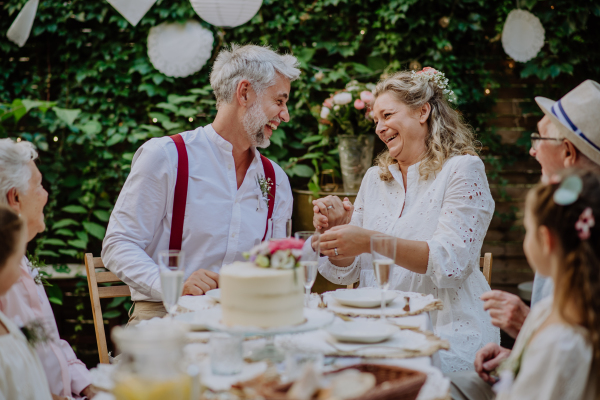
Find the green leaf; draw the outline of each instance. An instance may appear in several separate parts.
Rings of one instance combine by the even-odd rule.
[[[115,318],[121,316],[122,312],[119,310],[111,310],[104,312],[102,315],[104,319],[108,319]]]
[[[170,121],[162,121],[162,126],[167,130],[178,129],[182,126],[181,125],[180,123],[174,123]]]
[[[53,285],[49,286],[44,286],[47,295],[50,302],[58,305],[63,305],[63,294],[61,290],[58,286],[59,285]]]
[[[85,134],[90,136],[95,135],[101,132],[102,130],[102,125],[97,121],[89,121],[82,125],[78,125],[78,128],[82,130]]]
[[[73,236],[74,234],[71,230],[62,228],[64,229],[59,229],[55,231],[55,234],[58,235],[69,236]]]
[[[185,102],[195,102],[198,97],[197,95],[180,96],[173,94],[167,96],[167,99],[168,103],[175,104],[179,104]]]
[[[105,233],[106,233],[106,229],[102,226],[93,222],[89,222],[85,221],[82,223],[87,232],[91,235],[101,240],[104,239]]]
[[[75,247],[84,250],[86,250],[87,246],[87,242],[85,242],[82,240],[70,240],[67,242],[70,246]]]
[[[45,245],[66,246],[66,243],[62,240],[54,238],[47,238],[42,240],[42,243]]]
[[[122,304],[128,297],[115,297],[117,298],[113,298],[113,300],[107,305],[107,309],[110,309],[115,308]]]
[[[281,147],[283,147],[283,141],[285,138],[285,134],[282,129],[278,129],[273,132],[273,133],[270,139],[271,142]]]
[[[63,207],[62,210],[69,213],[74,213],[85,214],[88,212],[87,211],[84,207],[76,205],[68,205],[70,206]]]
[[[314,136],[309,136],[303,139],[302,142],[303,144],[310,143],[322,140],[324,136],[320,135],[312,135]]]
[[[124,135],[117,133],[116,133],[107,140],[106,145],[107,146],[109,147],[121,142],[122,142],[125,137]]]
[[[73,257],[77,257],[78,253],[76,250],[72,249],[59,249],[58,251],[59,253]]]
[[[27,112],[27,110],[20,99],[15,99],[12,104],[12,111],[14,118],[16,124]]]
[[[72,219],[63,219],[53,224],[52,229],[56,229],[72,225],[79,226],[79,222],[76,221]]]
[[[53,111],[56,113],[57,117],[70,126],[73,126],[73,124],[78,115],[81,113],[81,109],[66,109],[55,107],[54,106]]]
[[[298,176],[308,178],[310,177],[314,174],[314,170],[310,167],[305,165],[300,164],[296,164],[293,168],[293,173]]]
[[[108,212],[104,210],[97,210],[93,211],[93,215],[94,215],[100,220],[104,222],[110,221],[109,220],[110,216],[109,212]]]
[[[41,255],[55,257],[59,257],[59,253],[58,255],[56,252],[49,250],[39,250],[38,252],[37,250],[37,255]],[[59,251],[60,253],[60,250]]]

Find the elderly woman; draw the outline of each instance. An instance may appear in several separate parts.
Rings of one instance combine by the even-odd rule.
[[[475,152],[473,134],[454,109],[449,106],[446,96],[450,92],[443,74],[429,68],[418,73],[400,72],[380,82],[375,89],[373,108],[377,134],[387,147],[364,177],[352,211],[345,200],[344,204],[337,198],[329,197],[316,201],[314,221],[316,229],[327,229],[321,237],[321,252],[326,256],[318,269],[324,277],[336,284],[351,284],[361,279],[361,286],[377,286],[373,277],[370,239],[373,234],[386,234],[396,237],[396,256],[391,288],[433,295],[443,301],[443,310],[430,312],[435,334],[451,342],[450,352],[441,352],[442,371],[448,372],[472,369],[476,351],[489,342],[499,343],[499,330],[493,327],[478,296],[491,289],[479,269],[481,246],[493,214],[494,206],[482,161]]]
[[[7,293],[0,297],[0,311],[18,325],[26,325],[35,321],[42,321],[51,340],[36,347],[36,351],[41,361],[50,386],[50,391],[56,396],[73,397],[93,397],[90,374],[86,367],[76,356],[68,343],[60,339],[55,319],[48,298],[42,285],[36,283],[34,279],[35,273],[24,256],[20,266],[20,277]],[[42,176],[34,162],[38,155],[31,143],[24,141],[17,143],[10,139],[0,139],[0,204],[6,204],[21,217],[25,224],[26,238],[28,242],[45,229],[43,209],[47,201],[48,194],[42,185]]]

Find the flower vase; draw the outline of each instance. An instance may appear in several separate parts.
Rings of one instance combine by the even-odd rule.
[[[338,147],[344,188],[344,192],[358,192],[363,177],[368,169],[372,166],[374,143],[374,135],[340,135]]]

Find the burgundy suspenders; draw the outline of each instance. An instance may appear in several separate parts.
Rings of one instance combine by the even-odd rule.
[[[170,136],[176,146],[178,154],[178,164],[173,206],[171,233],[169,247],[170,250],[181,250],[183,235],[183,227],[185,214],[188,184],[189,168],[187,152],[185,142],[179,133],[175,135]],[[272,184],[271,186],[268,205],[268,214],[265,232],[263,240],[266,238],[268,227],[268,220],[272,217],[274,206],[276,190],[276,180],[274,168],[270,160],[261,155],[261,159],[265,174],[265,179],[271,179]]]

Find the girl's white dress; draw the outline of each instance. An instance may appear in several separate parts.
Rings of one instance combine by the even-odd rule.
[[[27,340],[18,327],[0,311],[0,320],[10,333],[0,336],[0,400],[51,400],[52,398],[47,380],[41,363],[35,351],[32,347],[28,345]]]
[[[418,274],[398,266],[394,268],[391,289],[432,294],[443,302],[444,310],[430,312],[434,333],[450,342],[450,351],[440,351],[443,372],[472,370],[476,351],[488,343],[500,341],[499,329],[492,325],[488,313],[484,311],[480,295],[491,290],[479,268],[482,244],[494,212],[494,202],[491,195],[483,163],[479,157],[465,155],[453,157],[446,161],[441,171],[425,180],[421,179],[418,172],[419,163],[409,167],[407,175],[407,189],[405,193],[402,176],[397,163],[388,167],[395,180],[386,183],[379,178],[379,167],[371,167],[365,175],[355,202],[355,208],[351,224],[409,240],[426,241],[429,247],[429,259],[426,274]],[[349,267],[338,267],[330,263],[326,257],[322,258],[319,268],[320,273],[331,282],[345,285],[361,280],[361,286],[377,286],[373,275],[371,254],[360,254]]]
[[[500,383],[494,388],[499,391],[496,400],[522,399],[569,400],[595,400],[597,374],[592,372],[593,350],[588,331],[582,327],[563,324],[553,324],[548,326],[534,337],[533,336],[551,313],[553,300],[552,296],[542,300],[535,305],[525,321],[509,357],[501,366]],[[517,370],[518,374],[514,377]]]

